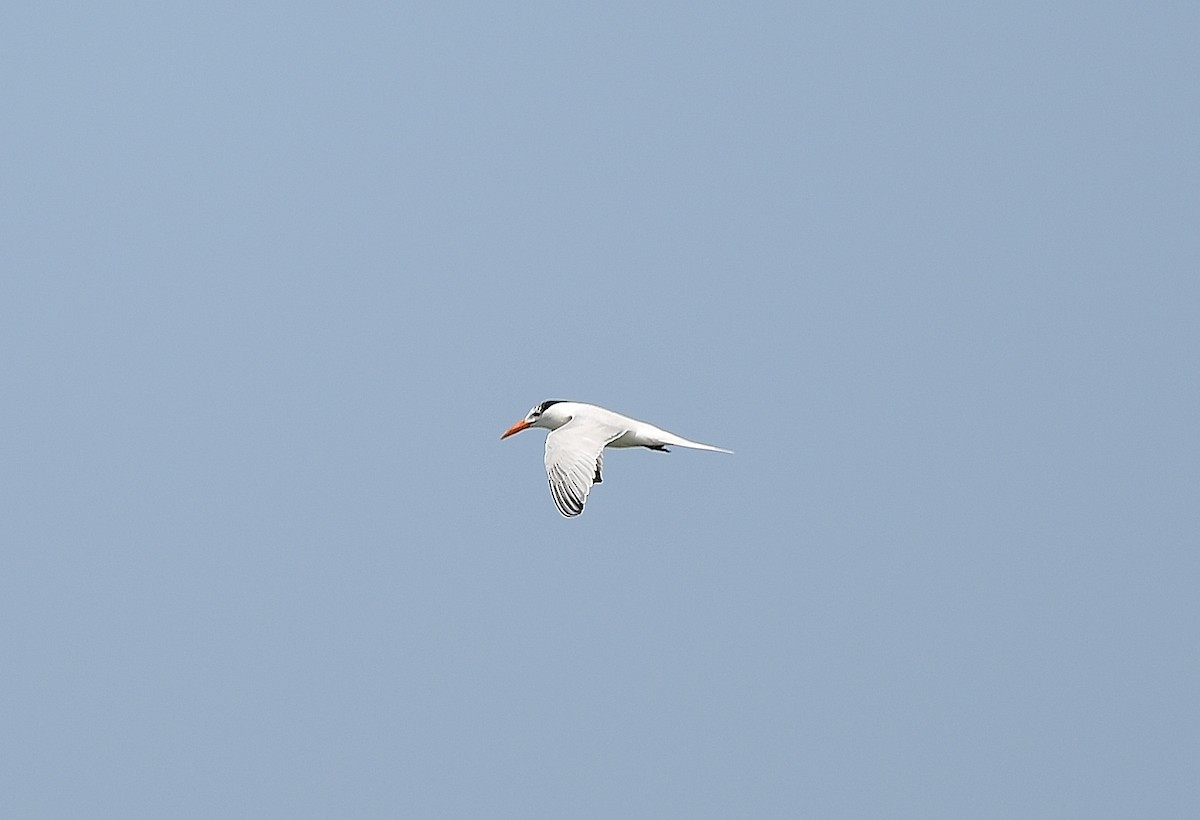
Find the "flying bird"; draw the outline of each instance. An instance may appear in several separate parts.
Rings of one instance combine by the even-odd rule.
[[[668,453],[667,445],[726,453],[733,451],[692,441],[652,425],[594,405],[570,401],[548,400],[533,407],[525,417],[507,430],[500,438],[506,438],[530,427],[548,428],[551,432],[546,437],[545,462],[551,494],[558,511],[565,517],[577,516],[582,512],[591,487],[602,482],[603,450],[607,447],[619,448],[640,447]]]

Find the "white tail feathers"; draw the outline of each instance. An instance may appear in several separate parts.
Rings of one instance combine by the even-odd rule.
[[[729,454],[733,454],[734,451],[727,449],[692,441],[677,436],[673,436],[669,439],[664,439],[664,444],[672,446],[677,446],[700,450],[717,452]]]

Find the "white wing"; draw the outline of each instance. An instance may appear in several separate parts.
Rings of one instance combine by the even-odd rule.
[[[551,494],[558,510],[566,518],[582,513],[589,491],[601,472],[603,447],[624,433],[625,429],[615,425],[577,418],[547,435],[545,451],[545,462]]]

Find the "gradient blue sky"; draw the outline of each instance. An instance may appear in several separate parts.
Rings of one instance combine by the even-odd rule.
[[[1200,810],[1200,274],[1200,13],[1194,3],[482,4],[217,4],[6,4],[0,15],[0,261],[0,492],[0,814],[7,817],[1194,818]],[[592,400],[738,454],[615,452],[581,519],[561,520],[545,486],[540,432],[497,440],[537,400]]]

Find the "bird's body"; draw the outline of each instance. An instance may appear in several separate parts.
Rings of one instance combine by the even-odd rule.
[[[593,484],[602,482],[603,451],[606,447],[619,448],[642,447],[668,453],[667,446],[673,446],[727,453],[732,451],[692,441],[658,427],[595,405],[566,401],[550,400],[533,407],[525,418],[505,432],[502,439],[531,427],[542,427],[550,430],[546,440],[545,463],[552,496],[560,513],[568,518],[580,514]]]

